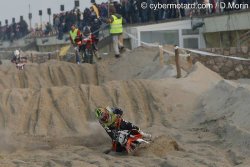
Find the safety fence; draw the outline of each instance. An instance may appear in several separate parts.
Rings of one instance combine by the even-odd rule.
[[[190,66],[197,61],[201,62],[203,64],[210,69],[218,73],[223,77],[227,79],[229,79],[250,78],[250,58],[244,58],[249,56],[241,57],[234,55],[236,56],[228,56],[220,54],[213,53],[205,51],[198,50],[178,47],[178,46],[168,48],[158,44],[154,43],[149,43],[141,41],[133,35],[127,32],[124,33],[129,36],[131,39],[135,40],[141,44],[139,45],[150,47],[158,47],[160,55],[159,60],[161,65],[164,65],[164,53],[166,53],[170,56],[174,56],[175,57],[175,61],[177,72],[177,78],[181,78],[181,67],[183,66],[180,62],[180,57],[182,57],[181,59],[185,58],[185,59]]]
[[[60,58],[58,52],[59,51],[51,52],[31,52],[33,51],[23,52],[21,51],[20,57],[25,57],[25,60],[26,58],[28,62],[35,63],[43,63],[49,60],[54,59],[60,60]],[[13,51],[0,51],[1,59],[5,59],[10,60],[14,57]]]

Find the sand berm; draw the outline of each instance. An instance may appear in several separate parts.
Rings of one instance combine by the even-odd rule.
[[[136,167],[140,166],[161,167],[249,167],[250,161],[250,82],[246,80],[229,81],[224,79],[198,62],[188,71],[182,70],[182,78],[176,79],[175,65],[167,64],[162,67],[159,64],[159,56],[158,49],[140,47],[132,51],[126,51],[119,60],[109,56],[93,65],[87,64],[80,65],[52,60],[41,64],[27,63],[24,70],[17,70],[13,64],[4,63],[0,68],[0,167],[82,167],[95,166],[106,167],[110,166],[117,167]],[[153,141],[147,148],[141,149],[135,157],[117,153],[104,154],[103,152],[111,146],[110,140],[105,132],[95,119],[94,110],[97,106],[106,106],[108,105],[121,107],[124,111],[124,118],[139,126],[142,130],[153,135]],[[169,55],[165,55],[166,60]]]

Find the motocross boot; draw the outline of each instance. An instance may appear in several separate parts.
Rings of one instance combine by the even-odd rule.
[[[103,58],[98,54],[100,53],[96,50],[95,52],[94,50],[94,54],[98,60],[101,60]]]

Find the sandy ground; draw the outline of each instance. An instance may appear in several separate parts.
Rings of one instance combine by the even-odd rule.
[[[158,49],[150,48],[138,48],[132,51],[126,51],[119,60],[109,56],[93,65],[86,64],[78,65],[70,63],[53,61],[41,64],[27,64],[22,72],[17,70],[14,65],[5,62],[0,68],[0,167],[76,167],[99,166],[130,167],[134,166],[171,167],[248,167],[250,163],[250,103],[250,80],[227,81],[197,62],[188,72],[182,71],[182,78],[176,80],[175,65],[159,66],[159,58]],[[116,153],[104,154],[105,150],[109,149],[111,145],[110,140],[95,118],[94,113],[95,106],[118,106],[124,109],[124,118],[140,126],[143,131],[153,134],[153,142],[147,147],[142,149],[134,156]]]

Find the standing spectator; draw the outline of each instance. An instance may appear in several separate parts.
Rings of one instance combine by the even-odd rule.
[[[248,0],[246,0],[246,5],[247,3],[250,7],[250,1]]]
[[[16,37],[18,40],[21,36],[20,35],[20,25],[21,24],[17,23],[16,28]]]
[[[69,32],[70,39],[71,43],[75,49],[76,53],[76,63],[79,64],[80,62],[79,56],[78,51],[79,53],[79,48],[77,47],[76,40],[77,38],[80,39],[82,38],[82,35],[80,30],[76,28],[76,27],[73,23],[71,26],[71,30]]]
[[[172,8],[168,9],[168,11],[167,18],[171,19],[172,18],[176,18],[177,17],[176,13],[176,9],[175,8]],[[174,0],[169,0],[169,4],[176,4],[176,1]]]
[[[148,7],[147,5],[147,7],[142,9],[141,7],[140,9],[141,13],[140,11],[141,15],[141,21],[144,22],[148,22],[148,10],[150,10]],[[147,0],[141,0],[141,3],[147,3]]]
[[[95,55],[97,59],[101,59],[101,58],[98,51],[97,45],[99,41],[99,31],[102,23],[101,22],[97,17],[96,15],[91,15],[90,28],[91,26],[90,31],[92,32],[93,40],[94,55]]]
[[[129,14],[130,10],[130,4],[129,0],[121,0],[121,14],[124,19],[128,22],[130,22],[130,17],[129,19],[130,16],[130,12]]]
[[[232,4],[233,0],[224,0],[225,5],[226,3],[226,8],[223,10],[226,12],[228,12],[232,10],[229,6],[229,3]]]
[[[64,33],[68,32],[67,30],[66,32],[64,25],[63,24],[65,23],[65,13],[60,13],[59,20],[60,20],[60,24],[63,25],[63,28],[62,28]]]
[[[127,15],[127,20],[130,24],[134,22],[132,20],[134,12],[132,9],[132,7],[133,1],[129,0],[128,1],[126,4],[126,8],[125,6]]]
[[[61,40],[63,39],[64,29],[64,23],[59,23],[58,28],[58,39]]]
[[[153,10],[154,18],[155,21],[157,22],[159,19],[160,11],[161,10],[157,8]],[[158,0],[153,0],[153,4],[157,4],[158,2]]]
[[[21,21],[20,19],[19,26],[20,24],[20,29],[21,37],[22,37],[28,34],[28,25],[26,21],[22,19]]]
[[[180,8],[180,13],[181,17],[185,17],[185,8]],[[187,0],[180,0],[180,3],[183,4],[187,4]]]
[[[53,17],[53,25],[56,31],[58,31],[58,28],[60,24],[60,19],[58,15],[54,14]]]
[[[91,0],[92,6],[90,7],[94,9],[93,10],[95,13],[98,19],[100,16],[100,15],[99,11],[100,13],[98,5],[96,4],[95,0]]]
[[[212,4],[212,9],[211,13],[216,13],[216,0],[210,0],[210,4]]]
[[[83,15],[83,27],[88,26],[90,25],[91,11],[89,8],[85,8]]]
[[[205,5],[205,9],[203,10],[205,10],[204,14],[208,14],[212,12],[212,10],[211,10],[209,5],[210,1],[208,0],[204,0],[203,3]]]
[[[66,12],[65,15],[65,26],[64,24],[65,28],[64,26],[65,32],[66,32],[70,31],[70,27],[72,24],[72,20],[70,19],[72,19],[70,14],[68,13],[70,12]]]
[[[100,7],[100,17],[105,18],[109,17],[108,16],[108,14],[107,5],[105,3],[102,3]]]
[[[50,23],[48,21],[47,24],[46,24],[44,33],[46,36],[50,35],[48,34],[52,32],[52,27]]]
[[[121,14],[123,18],[127,20],[126,6],[127,0],[122,0],[121,3]]]
[[[248,4],[249,5],[250,4],[250,0],[234,0],[236,5],[244,4]],[[237,9],[238,10],[241,8]]]
[[[132,23],[136,23],[139,22],[139,11],[138,6],[140,5],[138,1],[139,0],[130,0],[130,6],[131,4],[130,8],[132,20]]]
[[[159,9],[158,10],[158,20],[162,20],[163,18],[164,10],[165,9],[161,8]],[[157,0],[157,3],[162,4],[163,4],[162,0]]]
[[[116,1],[115,0],[114,5],[115,9],[117,14],[123,15],[122,14],[122,8],[121,4]]]
[[[101,26],[102,22],[98,19],[96,15],[91,15],[89,25],[91,27],[91,31],[97,40],[98,38],[99,40],[99,30]]]
[[[3,34],[3,29],[1,25],[0,26],[0,41],[3,40],[3,36],[4,32]]]
[[[84,28],[82,26],[82,14],[79,8],[78,10],[77,8],[76,13],[76,23],[79,29],[80,29]]]
[[[123,42],[123,25],[121,25],[125,23],[125,21],[121,15],[117,14],[114,7],[112,8],[110,8],[110,12],[111,16],[110,17],[107,21],[110,25],[110,33],[112,36],[113,42],[113,46],[115,53],[115,57],[118,58],[120,57],[120,50],[122,50],[124,49]]]
[[[152,17],[152,11],[149,7],[147,13],[148,19],[149,21],[153,19],[151,19]],[[147,0],[147,4],[152,4],[154,2],[151,0]]]

